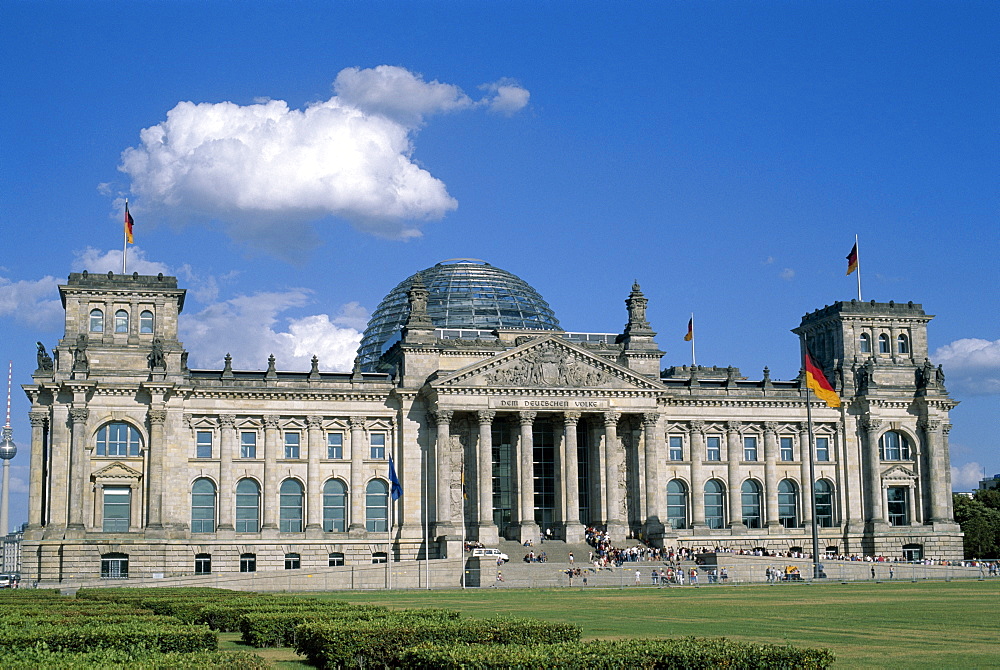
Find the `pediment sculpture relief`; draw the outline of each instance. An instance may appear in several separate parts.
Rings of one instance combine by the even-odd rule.
[[[562,351],[550,347],[527,352],[505,367],[495,370],[484,375],[485,382],[492,386],[524,386],[583,387],[606,386],[617,378],[584,363]]]

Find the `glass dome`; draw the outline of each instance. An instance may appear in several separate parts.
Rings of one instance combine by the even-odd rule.
[[[373,371],[384,346],[404,325],[409,315],[408,292],[418,274],[429,292],[427,311],[435,328],[456,328],[490,330],[498,328],[514,328],[560,330],[560,325],[549,305],[529,284],[513,274],[477,259],[449,259],[409,277],[400,283],[383,299],[374,312],[364,333],[358,352],[363,370]]]

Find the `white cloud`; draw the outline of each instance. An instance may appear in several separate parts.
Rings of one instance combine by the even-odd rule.
[[[340,314],[332,320],[325,314],[279,319],[281,315],[291,309],[305,306],[311,300],[311,291],[304,289],[292,289],[285,291],[245,295],[210,305],[196,314],[182,315],[180,324],[182,341],[191,353],[190,366],[196,368],[221,368],[226,353],[232,353],[234,368],[254,370],[266,368],[269,354],[275,354],[278,369],[309,371],[311,356],[318,355],[321,370],[336,371],[350,371],[361,336],[360,330],[342,323],[359,323],[359,315],[365,310],[355,303],[349,303],[341,308]]]
[[[983,477],[983,468],[978,462],[970,462],[957,467],[952,466],[952,488],[956,491],[971,491],[978,488],[980,482]]]
[[[484,101],[488,106],[490,111],[509,116],[521,110],[528,104],[530,93],[511,79],[503,79],[492,84],[488,84],[480,87],[495,94],[493,98]]]
[[[785,268],[779,273],[779,277],[786,281],[791,281],[795,277],[795,273],[794,269],[789,268]]]
[[[64,314],[58,295],[58,287],[60,280],[50,275],[37,280],[24,280],[14,281],[0,276],[0,316],[11,316],[17,321],[39,329],[49,331],[58,329],[63,322]]]
[[[938,348],[931,356],[934,362],[942,365],[946,373],[946,382],[949,390],[958,394],[981,395],[1000,394],[1000,340],[993,341],[976,338],[963,338]]]
[[[106,251],[88,247],[83,250],[74,252],[75,257],[71,264],[71,270],[78,272],[87,271],[93,273],[101,274],[109,272],[120,274],[122,270],[122,249],[117,249]],[[142,275],[155,275],[159,273],[170,275],[170,269],[166,264],[147,260],[145,251],[141,247],[130,245],[128,252],[128,263],[126,268],[129,273],[136,272]]]
[[[495,95],[475,102],[456,86],[435,81],[428,82],[401,67],[381,66],[371,69],[347,68],[336,76],[334,97],[293,110],[282,100],[267,100],[253,104],[179,102],[168,114],[166,121],[141,131],[141,145],[124,150],[120,170],[130,176],[133,211],[183,222],[213,219],[225,222],[232,238],[260,246],[271,252],[289,257],[314,243],[316,236],[310,224],[328,215],[346,219],[359,229],[382,237],[400,239],[421,235],[417,222],[438,219],[458,206],[442,182],[412,160],[414,133],[429,115],[483,106],[509,115],[527,103],[528,91],[506,80],[491,86]]]

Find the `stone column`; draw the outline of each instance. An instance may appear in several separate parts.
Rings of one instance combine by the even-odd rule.
[[[363,417],[351,416],[349,420],[351,457],[350,492],[350,521],[348,531],[355,534],[364,533],[366,529],[365,517],[364,464],[365,436],[366,421]]]
[[[264,479],[262,496],[263,520],[262,531],[274,532],[278,530],[278,524],[276,514],[279,503],[277,476],[277,452],[281,447],[279,439],[279,415],[265,415],[263,419],[264,427]]]
[[[706,446],[705,425],[702,420],[690,421],[691,491],[692,528],[703,529],[707,527],[705,518],[703,460],[706,454]]]
[[[50,425],[49,456],[50,470],[48,480],[45,484],[43,494],[48,500],[46,507],[47,518],[43,518],[43,522],[46,526],[44,533],[44,539],[61,539],[67,523],[68,505],[70,448],[72,439],[71,423],[67,404],[59,403],[52,407],[52,421]]]
[[[603,416],[605,441],[605,492],[606,528],[612,542],[621,542],[625,540],[626,526],[622,513],[622,495],[619,483],[619,475],[624,454],[617,433],[617,425],[621,416],[620,412],[604,412]]]
[[[814,491],[814,483],[810,478],[809,457],[809,451],[814,449],[814,445],[810,443],[808,422],[799,423],[799,444],[801,508],[801,526],[805,528],[811,528],[812,520],[812,498]]]
[[[152,529],[155,533],[163,529],[165,518],[164,480],[166,464],[166,446],[164,436],[164,427],[167,415],[166,410],[150,408],[148,412],[148,419],[150,430],[147,447],[149,468],[146,474],[148,482],[148,518],[147,527]]]
[[[945,479],[944,489],[941,494],[941,498],[946,508],[946,512],[945,519],[950,522],[954,520],[953,499],[951,495],[952,486],[950,462],[945,456],[949,451],[949,435],[953,425],[949,423],[944,423],[941,429],[942,443],[942,447],[940,451],[940,456],[942,463],[942,467],[938,474],[939,477],[943,476]]]
[[[307,460],[306,525],[305,529],[308,537],[318,537],[322,535],[322,500],[323,496],[320,469],[320,461],[325,444],[322,428],[323,416],[307,416]]]
[[[91,522],[90,526],[99,532],[103,530],[103,514],[104,486],[103,482],[97,481],[94,487],[94,498],[95,502],[91,516]],[[134,515],[131,515],[131,511],[134,507],[134,496],[130,498],[130,511],[129,530],[131,530],[136,519]]]
[[[130,485],[130,509],[129,532],[136,532],[140,530],[141,526],[141,499],[138,482],[132,482]],[[103,493],[101,497],[97,499],[103,506]]]
[[[778,446],[776,433],[778,426],[776,422],[764,422],[764,454],[765,476],[764,491],[766,515],[766,527],[771,528],[782,528],[778,516],[777,479],[777,458]]]
[[[727,490],[729,506],[729,526],[736,532],[744,532],[745,528],[742,518],[742,496],[739,467],[742,457],[741,431],[743,426],[741,421],[728,421],[727,426]]]
[[[534,518],[534,503],[533,468],[534,464],[533,443],[533,423],[536,417],[537,412],[520,412],[518,416],[520,427],[520,433],[518,443],[519,460],[518,475],[519,484],[518,488],[520,533],[519,539],[522,543],[530,538],[534,543],[539,541],[539,530]]]
[[[499,541],[498,529],[493,519],[493,483],[492,466],[493,462],[492,425],[496,412],[489,410],[482,410],[477,413],[479,431],[478,436],[478,458],[477,471],[478,509],[477,536],[480,543],[489,546],[496,545]]]
[[[72,423],[71,436],[71,470],[69,500],[69,520],[67,528],[71,530],[81,531],[85,528],[83,522],[84,506],[84,489],[87,468],[84,463],[87,456],[85,445],[85,434],[86,424],[89,414],[88,408],[74,407],[69,410]]]
[[[567,543],[578,543],[584,541],[584,526],[580,523],[579,504],[580,499],[579,482],[578,441],[578,424],[581,417],[580,412],[566,412],[563,417],[564,421],[563,455],[565,496],[566,506],[563,516],[564,520],[564,538]]]
[[[942,442],[940,434],[941,424],[939,420],[928,419],[920,421],[919,426],[925,433],[925,444],[927,471],[928,492],[930,499],[930,521],[937,523],[950,521],[948,514],[948,501],[945,496],[950,497],[946,488],[947,479],[943,471],[944,465],[942,455]]]
[[[235,424],[236,418],[234,414],[223,414],[219,416],[220,434],[220,467],[218,500],[219,520],[218,531],[223,532],[234,531],[234,523],[235,505],[232,462],[236,441],[236,429]]]
[[[644,535],[648,541],[657,545],[662,546],[662,537],[665,530],[662,520],[665,510],[665,490],[659,479],[659,464],[664,452],[659,413],[655,412],[649,412],[642,415],[645,470],[644,484],[645,492],[646,519],[644,526]]]
[[[435,489],[436,495],[434,537],[454,535],[455,531],[452,515],[451,485],[452,473],[451,442],[450,425],[454,414],[453,410],[440,410],[432,413],[432,418],[436,425],[435,454]]]
[[[883,420],[869,416],[862,419],[862,425],[866,432],[866,443],[867,449],[865,467],[865,473],[869,503],[869,512],[867,520],[877,524],[887,524],[883,510],[883,489],[881,477],[881,462],[878,443],[879,431]]]
[[[43,463],[43,452],[48,412],[43,410],[31,410],[28,415],[31,426],[31,443],[29,485],[29,529],[34,530],[40,529],[46,521],[42,516],[43,504],[45,498],[44,483],[42,479]]]

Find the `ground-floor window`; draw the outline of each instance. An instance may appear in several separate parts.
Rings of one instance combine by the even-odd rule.
[[[285,553],[284,568],[287,570],[300,569],[301,565],[301,559],[300,554],[296,553]]]
[[[918,561],[923,560],[923,545],[914,543],[915,544],[909,544],[903,545],[902,550],[904,560],[909,561]]]
[[[212,571],[211,566],[211,554],[202,553],[195,556],[194,567],[194,571],[196,575],[211,574]]]
[[[128,568],[129,558],[127,554],[119,553],[108,553],[101,556],[101,577],[109,579],[124,579],[128,578]]]
[[[909,490],[907,487],[895,486],[887,488],[887,511],[889,524],[893,526],[909,525],[908,510],[908,504]]]
[[[256,572],[256,555],[252,553],[243,553],[240,557],[240,572],[245,573],[249,573]]]
[[[337,567],[345,565],[345,557],[343,553],[339,552],[331,552],[328,558],[329,562],[328,563],[329,567]]]
[[[373,552],[372,557],[372,564],[383,564],[387,563],[387,552]]]

